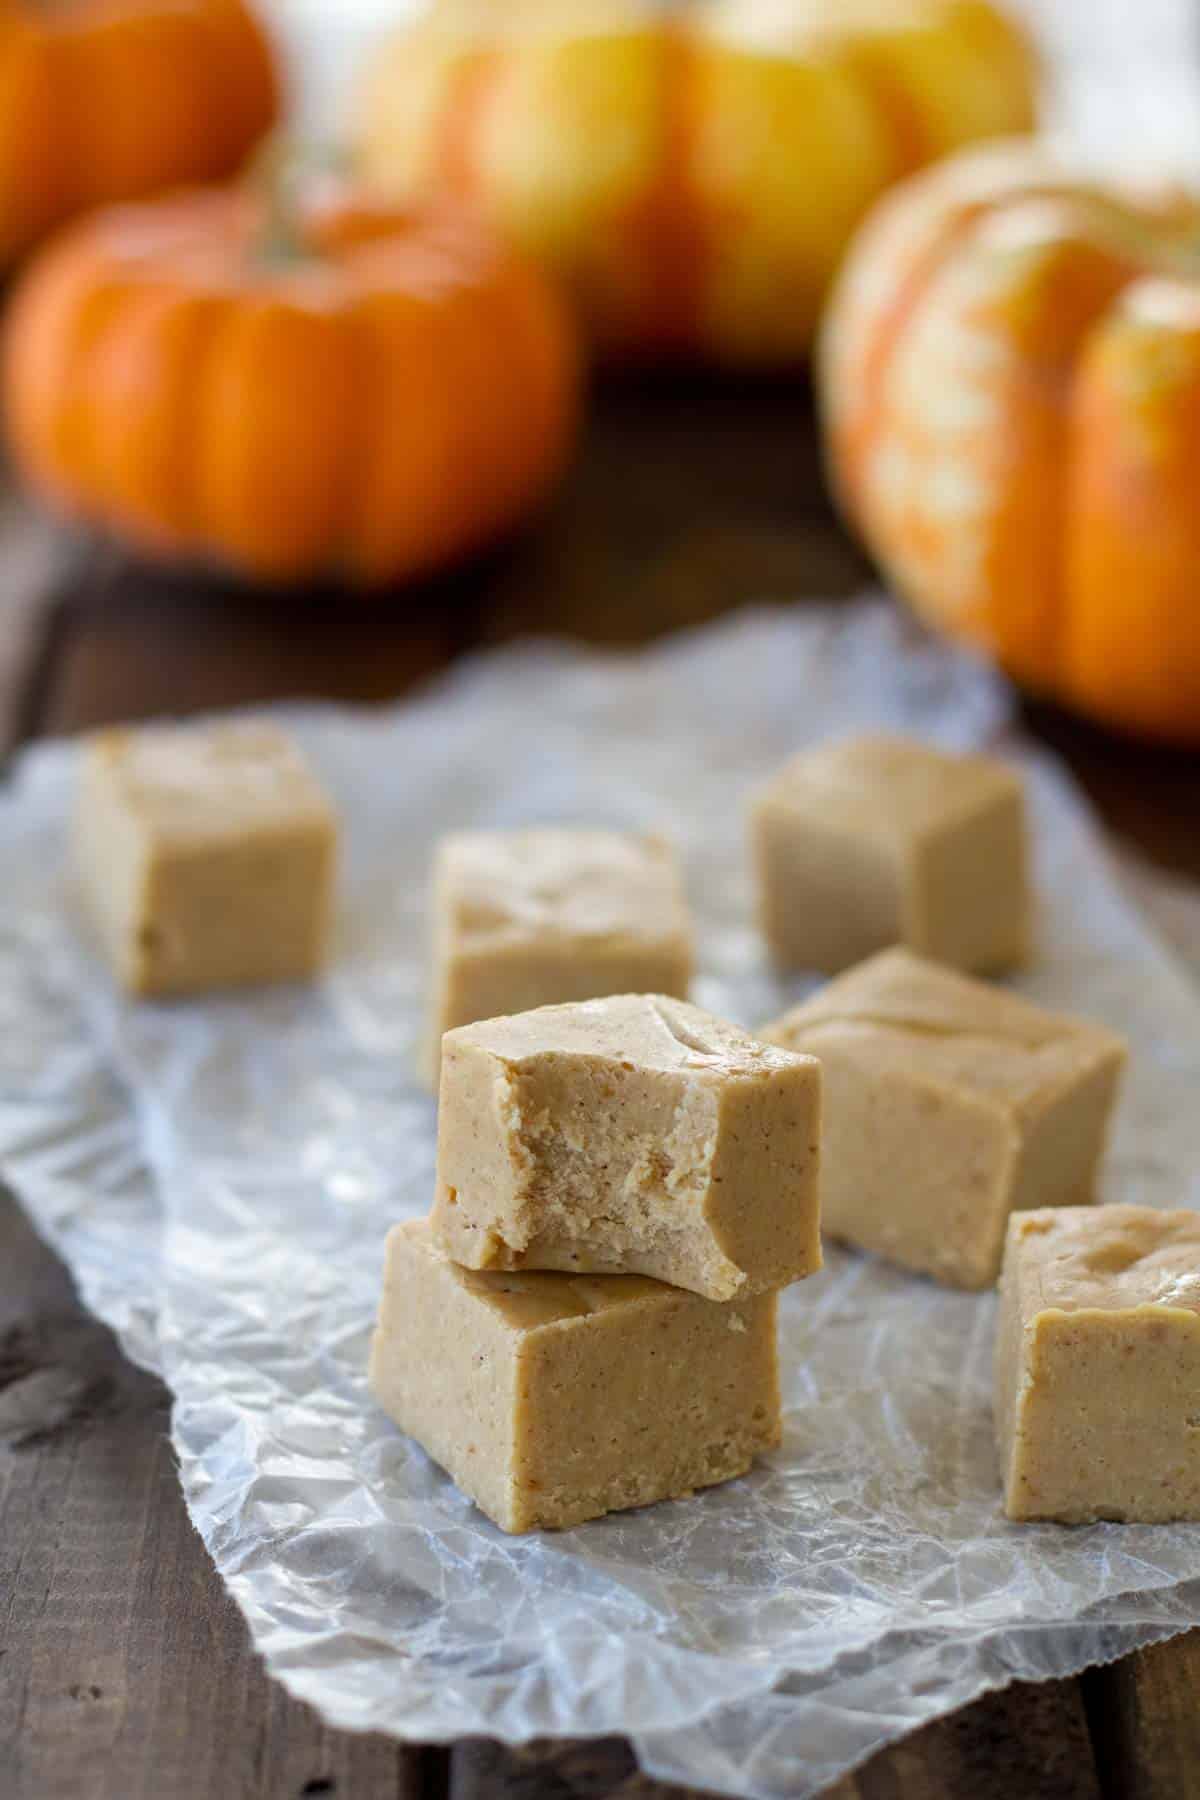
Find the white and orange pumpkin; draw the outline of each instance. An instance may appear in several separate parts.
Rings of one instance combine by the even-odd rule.
[[[862,229],[836,286],[823,330],[820,373],[829,468],[844,511],[889,577],[923,618],[984,648],[1025,684],[1120,728],[1181,742],[1200,743],[1200,201],[1179,191],[1136,191],[1022,145],[976,150],[915,178],[886,199]]]

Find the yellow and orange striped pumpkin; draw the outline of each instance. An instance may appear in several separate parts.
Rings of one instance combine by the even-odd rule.
[[[357,135],[358,170],[385,192],[404,199],[433,189],[472,203],[498,229],[567,280],[602,346],[622,353],[696,352],[732,363],[783,362],[805,354],[825,287],[856,222],[887,184],[933,158],[978,138],[1021,130],[1032,121],[1034,68],[1025,38],[983,0],[724,0],[674,11],[623,0],[437,0],[372,57]]]

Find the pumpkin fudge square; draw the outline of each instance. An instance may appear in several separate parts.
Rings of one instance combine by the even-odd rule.
[[[425,1220],[397,1225],[388,1240],[384,1295],[369,1368],[371,1388],[384,1410],[446,1469],[460,1489],[506,1532],[569,1527],[614,1511],[691,1493],[745,1472],[756,1455],[781,1441],[775,1293],[719,1304],[642,1277],[479,1272],[461,1268],[439,1252]]]
[[[664,995],[623,995],[537,1010],[462,1027],[443,1038],[437,1186],[432,1218],[435,1238],[450,1257],[470,1267],[643,1274],[721,1301],[785,1285],[821,1267],[818,1192],[821,1072],[816,1060],[769,1045],[693,1006]]]
[[[80,895],[120,983],[134,995],[179,996],[221,987],[307,979],[319,971],[327,954],[334,894],[338,828],[333,806],[294,742],[274,725],[260,721],[108,730],[91,737],[84,748],[75,819],[74,855]]]
[[[1049,1209],[1013,1216],[1008,1229],[995,1360],[995,1415],[1006,1511],[1012,1519],[1163,1521],[1200,1518],[1200,1214],[1111,1204],[1091,1209]]]
[[[754,797],[749,828],[757,873],[760,924],[773,956],[781,965],[836,973],[895,942],[954,967],[989,973],[1025,960],[1030,910],[1023,786],[1018,775],[998,759],[982,755],[956,755],[901,736],[867,735],[819,745],[792,758]]]
[[[540,827],[520,830],[462,832],[443,839],[436,852],[432,886],[432,978],[425,1073],[436,1086],[441,1036],[451,1028],[548,1005],[619,993],[653,992],[686,998],[693,966],[692,933],[678,860],[671,846],[654,834],[564,827]]]
[[[1125,1053],[1123,1040],[1097,1024],[1044,1009],[1017,995],[944,968],[898,948],[871,958],[762,1030],[769,1041],[819,1057],[824,1075],[822,1219],[828,1233],[951,1285],[980,1289],[996,1280],[1009,1213],[1030,1208],[1091,1202]]]

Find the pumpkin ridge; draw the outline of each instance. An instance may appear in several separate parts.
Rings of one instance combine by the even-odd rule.
[[[889,370],[900,341],[931,282],[981,220],[999,211],[1009,196],[982,201],[961,210],[908,269],[887,310],[876,323],[858,379],[864,399],[859,416],[859,426],[842,447],[834,488],[850,518],[856,516],[862,472],[871,454],[878,431]]]
[[[19,56],[25,58],[24,87],[18,90],[18,105],[11,94],[4,94],[7,127],[13,134],[13,193],[3,195],[3,209],[9,223],[0,240],[0,255],[9,260],[80,203],[72,177],[79,166],[79,150],[74,129],[76,110],[69,97],[71,67],[64,55],[64,40],[60,32],[40,29],[26,18],[15,18],[11,26],[13,37],[0,51],[7,63]],[[34,123],[39,110],[43,115],[40,131]],[[18,126],[21,100],[27,113]],[[17,206],[17,220],[10,218],[14,200]]]
[[[479,202],[482,189],[479,146],[485,114],[504,66],[499,46],[487,45],[463,52],[449,71],[429,150],[429,168],[435,172],[435,180],[462,202]]]
[[[332,324],[341,342],[341,358],[345,368],[346,399],[336,416],[332,473],[327,484],[331,492],[327,541],[314,559],[343,575],[349,561],[349,542],[354,513],[354,500],[367,448],[361,423],[370,395],[368,358],[365,337],[343,291]]]
[[[1044,677],[1039,684],[1041,691],[1049,695],[1061,692],[1072,633],[1072,614],[1075,603],[1075,581],[1072,563],[1072,523],[1078,479],[1081,444],[1079,432],[1083,374],[1093,346],[1104,331],[1125,287],[1138,279],[1138,271],[1132,271],[1090,322],[1074,345],[1062,408],[1061,456],[1054,461],[1055,515],[1057,523],[1048,552],[1052,562],[1052,580],[1055,603],[1047,625]]]
[[[1038,608],[1036,648],[1019,641],[1008,613],[1012,594],[1004,570],[1004,546],[1029,537],[1023,510],[1011,495],[994,520],[984,570],[984,641],[997,635],[1007,644],[1006,667],[1040,693],[1053,693],[1061,669],[1068,603],[1067,530],[1075,445],[1072,427],[1074,393],[1084,344],[1101,317],[1097,315],[1072,347],[1066,371],[1030,370],[1025,381],[1026,397],[1053,419],[1054,442],[1036,462],[1043,531],[1038,535],[1046,562],[1044,601]]]
[[[1193,278],[1180,284],[1187,295],[1186,309],[1169,318],[1157,307],[1145,318],[1138,301],[1163,283],[1157,274],[1133,282],[1093,333],[1082,358],[1076,404],[1071,523],[1067,552],[1068,607],[1058,685],[1063,696],[1123,727],[1157,737],[1197,741],[1200,716],[1200,614],[1194,605],[1195,571],[1200,559],[1200,517],[1194,503],[1194,455],[1200,440],[1200,289]]]
[[[77,483],[80,504],[74,508],[90,519],[99,511],[100,495],[96,472],[97,436],[92,403],[93,388],[92,371],[109,329],[136,285],[122,269],[108,281],[91,288],[82,281],[67,360],[70,373],[60,392],[59,406],[50,423],[49,444],[53,458],[61,464],[66,487]]]
[[[1010,329],[1017,348],[1002,406],[1004,439],[1011,447],[1012,471],[1000,489],[1000,504],[991,525],[982,574],[982,612],[985,641],[1003,642],[1007,667],[1040,691],[1053,691],[1060,672],[1066,626],[1068,508],[1073,447],[1072,416],[1081,358],[1124,288],[1140,274],[1139,268],[1089,203],[1066,205],[1059,197],[1044,195],[1011,197],[976,229],[1018,244],[1029,222],[1035,226],[1029,242],[1044,258],[1022,310],[1011,297]],[[1049,231],[1041,236],[1040,218],[1048,219]]]
[[[173,538],[172,485],[162,430],[176,393],[163,390],[163,364],[149,405],[141,403],[142,371],[162,357],[169,335],[175,296],[167,282],[150,277],[134,279],[119,308],[115,308],[90,346],[85,384],[89,402],[91,480],[95,505],[109,511],[138,540],[166,544]],[[176,389],[179,371],[173,367],[164,384],[168,390]],[[157,438],[153,454],[147,454],[147,439]]]
[[[176,502],[180,531],[180,547],[185,554],[198,557],[209,553],[209,538],[202,519],[201,483],[198,452],[201,434],[197,424],[202,414],[202,397],[206,391],[231,305],[230,295],[210,290],[185,292],[180,301],[194,308],[193,342],[185,360],[189,376],[181,390],[176,415],[176,436],[173,459],[177,491]]]
[[[607,242],[626,270],[636,296],[633,311],[638,321],[634,358],[659,351],[675,352],[693,345],[702,326],[703,299],[714,250],[714,232],[696,176],[695,148],[699,130],[699,77],[702,48],[683,19],[665,17],[642,38],[653,61],[655,95],[651,150],[643,183],[632,195],[601,207],[595,221],[595,239]],[[621,353],[620,333],[608,347]]]
[[[524,269],[514,267],[497,282],[493,300],[501,322],[496,334],[510,351],[500,362],[507,371],[525,370],[525,378],[508,382],[503,389],[506,416],[501,422],[502,438],[511,451],[502,464],[492,529],[507,530],[523,508],[538,503],[546,484],[548,467],[552,467],[566,448],[562,426],[569,434],[574,420],[552,403],[562,386],[561,365],[574,363],[568,333],[556,331],[556,322],[544,304],[540,288],[530,282]],[[550,347],[547,376],[546,346]]]
[[[244,158],[245,147],[256,143],[279,115],[281,108],[280,86],[269,46],[247,6],[240,0],[209,0],[209,26],[216,43],[226,47],[209,69],[218,81],[214,96],[216,110],[225,117],[225,129],[219,155],[206,172],[206,179],[215,180]],[[223,65],[227,71],[222,79],[219,72]]]
[[[375,391],[383,399],[394,394],[399,418],[403,399],[412,407],[414,383],[424,384],[415,410],[421,419],[420,444],[411,435],[397,443],[395,427],[384,433],[385,412],[377,411],[363,433],[364,452],[372,435],[388,440],[386,455],[377,445],[354,501],[356,532],[351,571],[359,580],[370,581],[392,566],[407,575],[422,570],[430,538],[443,530],[444,511],[452,473],[448,460],[447,407],[438,404],[432,368],[443,360],[444,320],[415,295],[368,287],[355,295],[351,304],[364,345]],[[416,367],[405,374],[396,347],[405,340]],[[437,562],[436,551],[428,556],[429,563]]]
[[[368,339],[352,307],[344,304],[339,310],[338,329],[343,338],[348,371],[348,406],[341,413],[340,441],[335,464],[334,488],[335,498],[330,510],[329,542],[320,557],[338,577],[343,577],[350,565],[356,517],[355,498],[361,487],[362,473],[368,453],[368,445],[363,423],[368,411],[367,403],[372,390]]]
[[[260,579],[285,582],[309,564],[323,565],[336,539],[337,490],[344,461],[342,434],[353,378],[347,361],[343,316],[295,286],[265,287],[252,297],[237,322],[242,341],[231,346],[229,399],[233,412],[228,450],[235,479],[227,486],[225,500],[235,545],[240,537],[248,568]]]
[[[849,74],[863,89],[878,118],[882,120],[892,151],[894,175],[904,175],[919,169],[936,155],[938,147],[932,133],[926,128],[918,102],[888,66],[887,58],[877,47],[865,42],[854,42],[847,47],[840,60]]]
[[[680,349],[696,341],[700,332],[703,297],[714,251],[713,234],[705,219],[705,202],[695,180],[695,149],[698,132],[699,69],[700,47],[680,20],[666,19],[660,32],[660,133],[655,176],[637,203],[627,209],[619,228],[636,262],[650,277],[644,326],[648,346],[655,349]]]

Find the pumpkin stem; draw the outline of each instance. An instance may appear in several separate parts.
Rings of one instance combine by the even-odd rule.
[[[250,163],[249,186],[261,202],[262,220],[255,246],[259,259],[270,264],[289,264],[310,260],[311,255],[302,227],[306,200],[318,181],[338,172],[345,166],[345,154],[332,145],[303,140],[283,132],[272,133]]]

